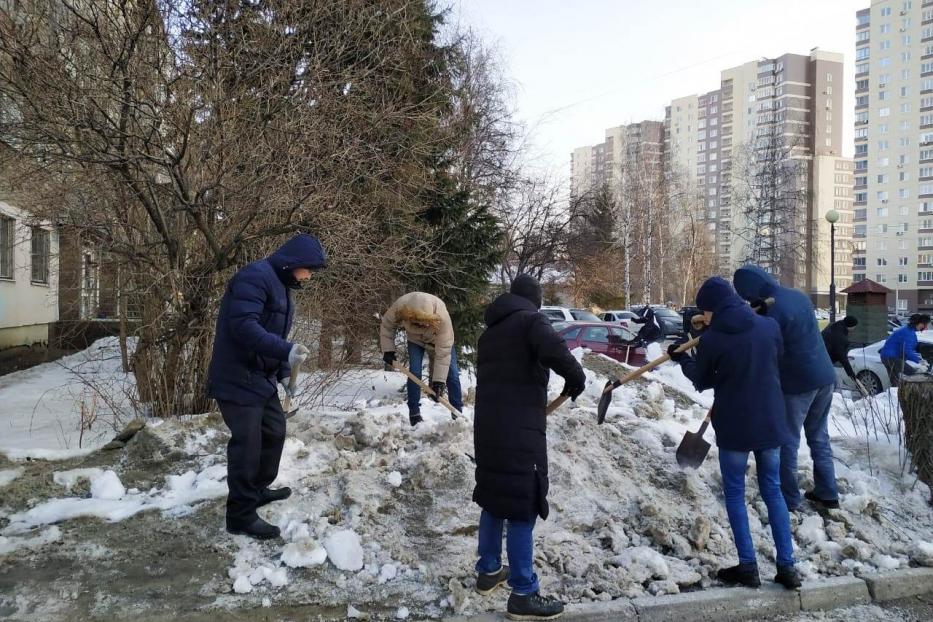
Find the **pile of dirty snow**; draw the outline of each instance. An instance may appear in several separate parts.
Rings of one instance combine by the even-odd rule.
[[[211,418],[200,425],[167,420],[153,430],[163,441],[196,461],[182,470],[161,474],[162,483],[147,490],[126,489],[120,463],[54,475],[62,493],[9,515],[0,537],[22,539],[19,554],[32,555],[53,535],[58,547],[76,546],[81,534],[66,533],[74,517],[93,516],[131,529],[141,513],[158,513],[201,526],[205,514],[218,523],[211,543],[228,571],[197,581],[199,594],[213,599],[212,608],[304,604],[311,593],[317,606],[353,617],[432,617],[502,608],[502,593],[483,598],[472,591],[479,509],[471,501],[474,478],[471,406],[456,421],[440,406],[423,401],[424,424],[410,428],[399,375],[361,369],[332,390],[332,402],[303,408],[290,424],[277,483],[294,489],[291,498],[260,509],[261,516],[282,528],[283,541],[261,543],[225,534],[220,525],[225,487],[224,428]],[[595,406],[608,376],[625,373],[603,359],[577,352],[587,366],[587,388],[575,404],[566,404],[548,420],[551,516],[536,527],[536,568],[544,591],[570,602],[588,602],[699,589],[716,584],[715,571],[737,560],[723,504],[716,447],[698,471],[678,469],[673,454],[685,431],[697,429],[711,403],[711,393],[697,394],[673,363],[615,391],[605,425],[596,425]],[[801,571],[808,578],[875,572],[933,562],[933,512],[926,502],[930,491],[903,469],[898,444],[860,434],[859,404],[837,394],[833,407],[834,436],[842,509],[820,514],[807,506],[792,517]],[[748,479],[749,519],[764,577],[773,573],[774,557],[765,504],[759,499],[752,460]],[[813,485],[807,447],[801,449],[801,477],[804,488]],[[564,382],[553,376],[549,395],[556,398]],[[69,494],[90,482],[89,494]],[[465,392],[473,380],[464,374]]]

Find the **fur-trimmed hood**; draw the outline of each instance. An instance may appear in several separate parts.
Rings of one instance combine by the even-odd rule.
[[[380,333],[381,348],[383,352],[395,352],[395,333],[400,328],[406,332],[407,340],[424,347],[429,346],[435,349],[431,375],[432,381],[446,382],[451,358],[450,353],[454,343],[454,332],[449,314],[443,301],[434,295],[422,292],[411,292],[397,299],[383,316]]]

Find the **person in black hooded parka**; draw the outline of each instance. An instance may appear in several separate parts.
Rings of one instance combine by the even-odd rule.
[[[477,591],[486,594],[507,581],[513,590],[508,602],[508,616],[523,619],[544,619],[559,615],[563,609],[561,601],[540,596],[538,581],[533,569],[533,529],[537,516],[547,519],[548,467],[546,436],[546,412],[549,369],[566,379],[563,394],[575,399],[584,390],[585,378],[582,368],[545,316],[538,312],[543,296],[540,284],[530,275],[519,275],[513,282],[509,293],[499,296],[485,311],[486,330],[479,339],[476,370],[477,376],[474,429],[476,480],[473,499],[481,508],[477,570]],[[511,569],[501,564],[502,531],[508,521],[507,550]]]
[[[315,272],[326,268],[327,256],[318,239],[308,234],[300,234],[293,237],[270,256],[244,266],[231,279],[220,304],[212,355],[208,373],[208,395],[216,400],[224,420],[231,432],[227,453],[228,460],[226,524],[228,532],[263,539],[279,537],[280,529],[258,517],[257,507],[286,498],[292,493],[288,487],[269,489],[277,476],[286,433],[286,419],[278,398],[277,383],[288,381],[292,367],[304,361],[310,353],[304,345],[287,341],[294,315],[293,292]],[[286,390],[290,395],[295,389],[286,385]]]

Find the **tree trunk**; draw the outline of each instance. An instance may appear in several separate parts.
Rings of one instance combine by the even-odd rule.
[[[121,268],[118,264],[116,277],[117,281],[117,308],[119,323],[119,345],[121,356],[122,369],[124,373],[130,372],[130,366],[127,343],[127,308],[125,286]]]
[[[898,390],[898,399],[901,409],[905,426],[905,441],[911,460],[920,480],[927,484],[931,491],[933,491],[933,409],[929,408],[933,400],[933,379],[927,376],[902,377]],[[931,493],[930,505],[933,505],[933,492]]]

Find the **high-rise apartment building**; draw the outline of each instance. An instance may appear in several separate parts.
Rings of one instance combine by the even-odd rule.
[[[665,144],[669,171],[688,175],[704,202],[708,228],[714,233],[720,272],[728,274],[749,259],[777,273],[784,283],[807,291],[814,299],[824,304],[829,288],[829,232],[824,230],[824,213],[835,208],[842,216],[837,226],[836,283],[840,289],[848,285],[848,255],[851,237],[851,186],[847,187],[852,164],[841,157],[843,56],[814,49],[810,55],[786,54],[777,58],[754,61],[722,71],[719,88],[702,95],[692,95],[672,101],[665,118],[670,134]],[[766,189],[762,180],[769,170],[778,188]],[[786,211],[777,224],[772,211]],[[690,105],[696,102],[696,114],[692,118]]]
[[[868,8],[857,12],[856,41],[855,144],[855,203],[853,272],[855,281],[869,278],[895,291],[887,302],[899,311],[933,310],[933,0],[873,0]]]
[[[650,169],[660,175],[665,138],[663,121],[643,121],[642,122],[618,126],[605,130],[605,141],[596,145],[581,147],[574,150],[571,157],[571,196],[579,196],[605,186],[617,192],[626,158],[636,150],[642,162],[648,164]]]

